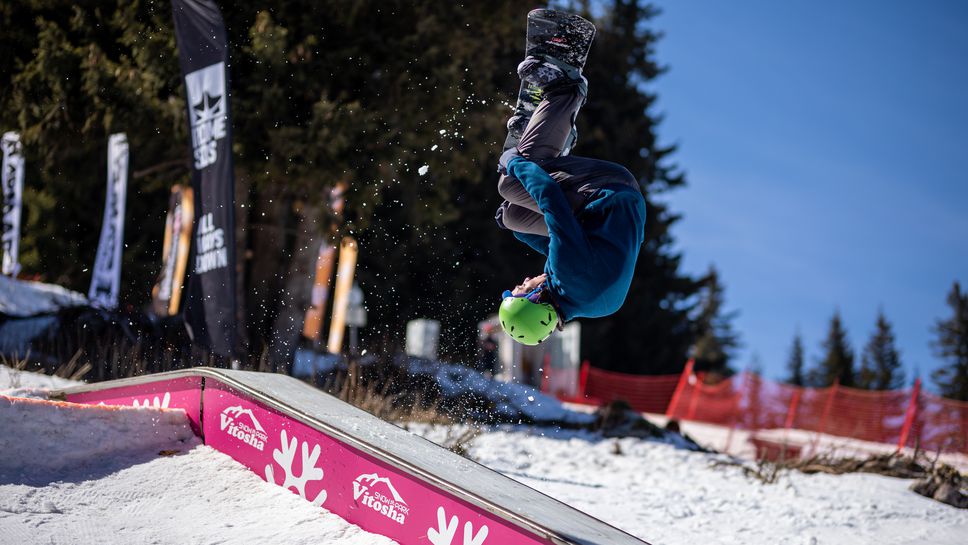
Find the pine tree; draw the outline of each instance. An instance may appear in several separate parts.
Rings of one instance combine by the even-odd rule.
[[[4,4],[0,12],[0,51],[0,127],[21,132],[27,168],[24,192],[24,221],[21,240],[23,273],[87,292],[104,205],[107,139],[112,132],[126,132],[132,152],[126,215],[139,221],[125,221],[121,304],[146,302],[150,287],[158,270],[167,197],[172,183],[187,181],[188,164],[186,123],[169,6],[140,2],[80,4],[66,1],[28,1]]]
[[[857,376],[857,387],[874,390],[890,390],[902,388],[904,383],[904,375],[899,353],[895,345],[895,338],[891,325],[884,316],[883,311],[879,311],[874,331],[864,349],[862,356],[862,364]]]
[[[711,266],[704,280],[704,285],[698,315],[695,322],[699,335],[692,352],[698,370],[716,372],[725,376],[732,375],[729,363],[740,343],[738,334],[733,331],[731,322],[737,315],[736,311],[724,312],[724,289],[719,279],[719,273]]]
[[[824,355],[823,359],[818,362],[816,367],[809,374],[809,382],[811,386],[822,387],[830,386],[836,382],[843,386],[854,386],[854,372],[853,368],[854,354],[849,345],[846,333],[838,310],[831,319],[827,337],[822,344],[822,348]]]
[[[946,300],[953,314],[948,318],[937,321],[934,329],[936,337],[933,344],[939,358],[947,362],[947,366],[935,370],[932,374],[932,379],[939,388],[943,396],[962,401],[968,401],[968,293],[962,292],[959,283],[955,282]]]
[[[787,383],[797,386],[804,386],[804,349],[799,331],[795,334],[787,365],[788,375]]]
[[[293,305],[293,289],[309,293],[310,274],[303,289],[287,281],[292,274],[305,274],[306,244],[319,245],[330,222],[325,216],[327,190],[338,181],[349,185],[340,234],[352,234],[360,240],[359,283],[366,293],[370,322],[361,341],[371,346],[402,336],[404,321],[416,317],[446,318],[442,351],[456,357],[473,354],[476,323],[497,309],[495,293],[540,270],[543,260],[493,224],[497,204],[495,165],[518,82],[514,69],[521,58],[527,6],[513,1],[454,3],[425,0],[280,0],[271,4],[242,0],[223,10],[230,45],[232,123],[237,195],[240,293],[248,327],[250,351],[257,354],[272,336],[282,305]],[[137,307],[146,302],[160,263],[161,240],[170,185],[188,182],[190,168],[184,96],[169,3],[164,0],[105,0],[91,4],[56,0],[25,0],[0,6],[0,129],[21,132],[27,163],[22,261],[26,273],[85,291],[96,247],[104,196],[107,135],[126,131],[131,147],[131,176],[126,226],[121,302]],[[670,229],[679,218],[652,195],[685,185],[684,176],[670,160],[676,148],[659,146],[655,131],[660,120],[649,112],[657,98],[643,86],[661,74],[654,50],[658,35],[648,27],[658,11],[637,2],[618,0],[595,8],[599,34],[587,65],[593,95],[579,117],[579,154],[620,162],[637,177],[648,201],[646,236],[625,307],[613,317],[586,323],[584,347],[595,350],[595,363],[618,370],[665,373],[679,372],[697,335],[691,317],[702,282],[682,273]]]
[[[660,37],[650,25],[659,12],[654,6],[631,0],[614,0],[596,5],[603,14],[593,18],[598,31],[585,68],[590,87],[589,99],[578,116],[578,141],[575,154],[613,161],[625,166],[638,180],[646,199],[645,241],[641,249],[628,295],[623,307],[611,316],[583,323],[583,350],[595,365],[621,372],[655,374],[680,372],[697,337],[693,316],[702,282],[680,271],[681,256],[675,251],[672,229],[681,216],[670,211],[667,204],[654,198],[656,194],[683,187],[687,180],[671,159],[676,146],[660,146],[656,134],[660,119],[651,113],[658,96],[646,89],[646,84],[656,79],[663,71],[655,57],[655,47]],[[582,3],[587,18],[587,3]]]

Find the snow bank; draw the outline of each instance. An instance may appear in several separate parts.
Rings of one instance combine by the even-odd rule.
[[[25,397],[46,399],[48,390],[65,388],[81,384],[81,382],[43,374],[23,371],[0,365],[0,394],[15,397]]]
[[[87,305],[87,299],[81,294],[56,285],[37,282],[19,280],[0,275],[0,314],[17,317],[24,317],[47,313],[53,313],[63,308]]]
[[[461,365],[454,365],[417,358],[411,358],[406,362],[408,374],[429,376],[436,382],[445,398],[456,399],[467,398],[486,399],[488,403],[485,411],[476,411],[470,407],[468,416],[480,422],[494,421],[509,422],[589,424],[595,421],[594,415],[570,410],[554,397],[549,396],[530,386],[494,380],[477,371]]]
[[[80,467],[109,464],[117,459],[146,454],[156,455],[159,450],[197,443],[183,410],[152,409],[106,406],[93,406],[0,395],[0,419],[2,430],[0,434],[0,478],[7,480],[14,478],[31,479],[43,475],[57,474]]]
[[[47,333],[57,326],[58,320],[57,315],[42,315],[25,318],[3,319],[0,314],[0,353],[10,355],[15,359],[27,355],[31,350],[31,345],[33,341]]]

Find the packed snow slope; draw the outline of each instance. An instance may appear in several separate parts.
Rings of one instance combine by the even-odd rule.
[[[73,544],[126,545],[134,543],[176,544],[273,543],[357,545],[389,545],[393,540],[365,532],[342,519],[310,504],[291,492],[268,483],[227,456],[201,444],[192,433],[183,411],[152,408],[88,406],[11,396],[12,392],[40,397],[40,387],[65,386],[64,382],[0,367],[0,415],[0,544]]]
[[[785,474],[777,484],[767,485],[744,475],[740,467],[713,465],[731,458],[686,450],[664,442],[635,439],[605,440],[588,433],[556,432],[545,429],[512,428],[486,431],[469,443],[468,455],[480,463],[656,545],[729,544],[776,544],[795,545],[848,544],[905,545],[924,544],[965,545],[968,534],[968,512],[923,497],[907,489],[912,481],[868,474],[832,475]],[[449,427],[411,426],[412,430],[440,443],[462,433]]]

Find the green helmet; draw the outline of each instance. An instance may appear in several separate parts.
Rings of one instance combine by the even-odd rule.
[[[553,306],[548,303],[535,303],[524,297],[505,297],[502,302],[499,309],[499,316],[502,327],[515,341],[527,345],[537,345],[550,336],[558,324],[558,316]]]

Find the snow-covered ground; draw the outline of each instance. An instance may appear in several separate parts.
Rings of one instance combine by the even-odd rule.
[[[694,421],[679,421],[680,430],[691,437],[702,446],[746,459],[754,459],[756,455],[756,447],[750,439],[754,437],[799,448],[803,457],[818,455],[836,458],[865,458],[872,455],[890,454],[896,452],[896,445],[866,441],[802,430],[790,429],[761,430],[754,432]],[[955,452],[946,452],[941,454],[926,452],[929,459],[937,458],[942,462],[953,466],[964,472],[968,472],[968,456]],[[663,415],[647,414],[645,418],[660,426],[664,426],[668,419]],[[914,455],[913,449],[906,448],[904,452],[909,455]]]
[[[272,486],[226,456],[198,443],[187,431],[187,423],[179,410],[81,407],[8,397],[0,399],[0,489],[0,543],[278,543],[385,544],[393,541],[363,531],[276,486]],[[712,466],[725,457],[687,451],[670,444],[633,439],[603,440],[590,434],[522,428],[487,429],[468,444],[471,458],[656,545],[703,543],[784,544],[870,543],[885,545],[924,543],[963,544],[968,533],[968,513],[907,491],[910,481],[860,474],[840,476],[785,474],[777,484],[765,485],[744,475],[741,468]],[[42,390],[23,390],[64,385],[46,383],[51,379],[0,369],[0,392],[42,395]],[[414,432],[442,442],[461,434],[451,427],[410,426]],[[142,433],[147,420],[154,428],[151,434]]]
[[[522,429],[484,432],[470,443],[469,456],[485,465],[656,545],[707,543],[728,544],[812,544],[869,543],[881,545],[922,544],[964,544],[968,535],[968,513],[909,492],[910,481],[869,474],[825,475],[785,474],[778,483],[767,485],[744,475],[739,467],[713,465],[729,457],[693,452],[658,442],[633,439],[605,440],[586,434]],[[414,427],[414,431],[438,441],[456,433],[443,427]]]

